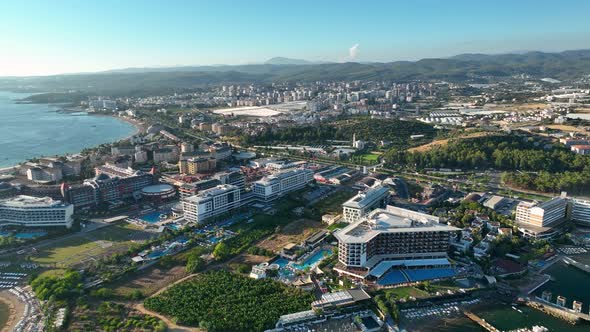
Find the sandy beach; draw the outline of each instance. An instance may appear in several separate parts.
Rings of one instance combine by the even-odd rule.
[[[7,322],[6,322],[5,326],[1,327],[0,332],[7,332],[12,331],[18,322],[21,318],[24,312],[24,304],[17,297],[6,290],[0,291],[0,301],[6,303],[9,309],[9,313]]]
[[[96,116],[100,116],[111,117],[128,123],[132,125],[136,128],[135,132],[124,138],[118,141],[121,141],[126,140],[140,133],[145,132],[147,128],[146,127],[144,123],[136,119],[134,119],[126,117],[122,117],[112,114],[114,115],[104,114],[96,114],[88,111],[88,115]]]

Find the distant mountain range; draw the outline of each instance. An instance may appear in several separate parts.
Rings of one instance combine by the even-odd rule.
[[[347,80],[388,80],[400,82],[415,80],[443,80],[453,82],[466,82],[483,83],[493,80],[501,79],[517,74],[528,74],[537,79],[548,77],[563,80],[590,75],[590,50],[576,50],[556,53],[534,52],[492,55],[482,54],[463,54],[447,58],[436,58],[413,61],[400,61],[385,63],[317,63],[300,59],[292,59],[279,57],[270,59],[262,64],[169,67],[165,68],[129,68],[97,73],[91,73],[19,78],[0,78],[0,90],[13,90],[25,87],[35,91],[58,92],[73,90],[96,94],[119,95],[139,95],[196,89],[211,84],[267,83],[281,81],[324,81]]]
[[[332,63],[334,62],[322,61],[310,61],[301,59],[297,59],[282,57],[274,57],[264,62],[264,64],[279,65],[304,65],[323,64]]]

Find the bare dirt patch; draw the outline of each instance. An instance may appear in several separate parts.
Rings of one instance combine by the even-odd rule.
[[[408,149],[408,152],[423,152],[428,151],[435,147],[443,147],[447,145],[450,139],[443,139],[441,140],[436,140],[431,142],[414,148]],[[473,138],[496,135],[492,132],[476,132],[474,133],[470,133],[457,137],[463,139]]]
[[[113,287],[116,294],[122,295],[124,296],[129,294],[135,290],[140,290],[144,295],[148,296],[184,277],[188,275],[184,266],[176,266],[166,271],[157,267],[148,268],[148,269],[140,272],[142,276],[132,276],[128,279],[122,281]]]
[[[231,263],[235,264],[239,264],[256,265],[265,262],[269,260],[269,257],[256,255],[248,254],[244,253],[236,257],[235,259],[231,260]]]
[[[284,227],[276,234],[271,235],[270,237],[258,243],[256,246],[276,252],[280,251],[287,243],[299,243],[320,229],[323,228],[321,222],[305,219],[300,219],[289,224]]]
[[[563,131],[568,132],[585,132],[585,130],[574,126],[567,125],[551,124],[553,125],[548,125],[545,127],[549,128]]]
[[[551,108],[551,104],[547,103],[526,103],[522,104],[518,104],[498,105],[492,105],[484,107],[490,110],[498,111],[515,112],[525,112],[529,111],[540,110],[548,108]]]

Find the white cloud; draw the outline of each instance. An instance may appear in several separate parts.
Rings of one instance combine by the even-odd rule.
[[[359,45],[358,43],[349,48],[349,60],[354,60],[357,58],[359,51]]]

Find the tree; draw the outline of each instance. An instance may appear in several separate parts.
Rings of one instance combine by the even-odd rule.
[[[186,266],[186,271],[189,273],[195,273],[200,271],[204,268],[205,264],[205,261],[199,256],[195,254],[191,254],[188,258]]]
[[[219,242],[215,247],[213,252],[213,256],[218,260],[223,260],[230,256],[231,254],[230,248],[224,243],[226,242]]]

